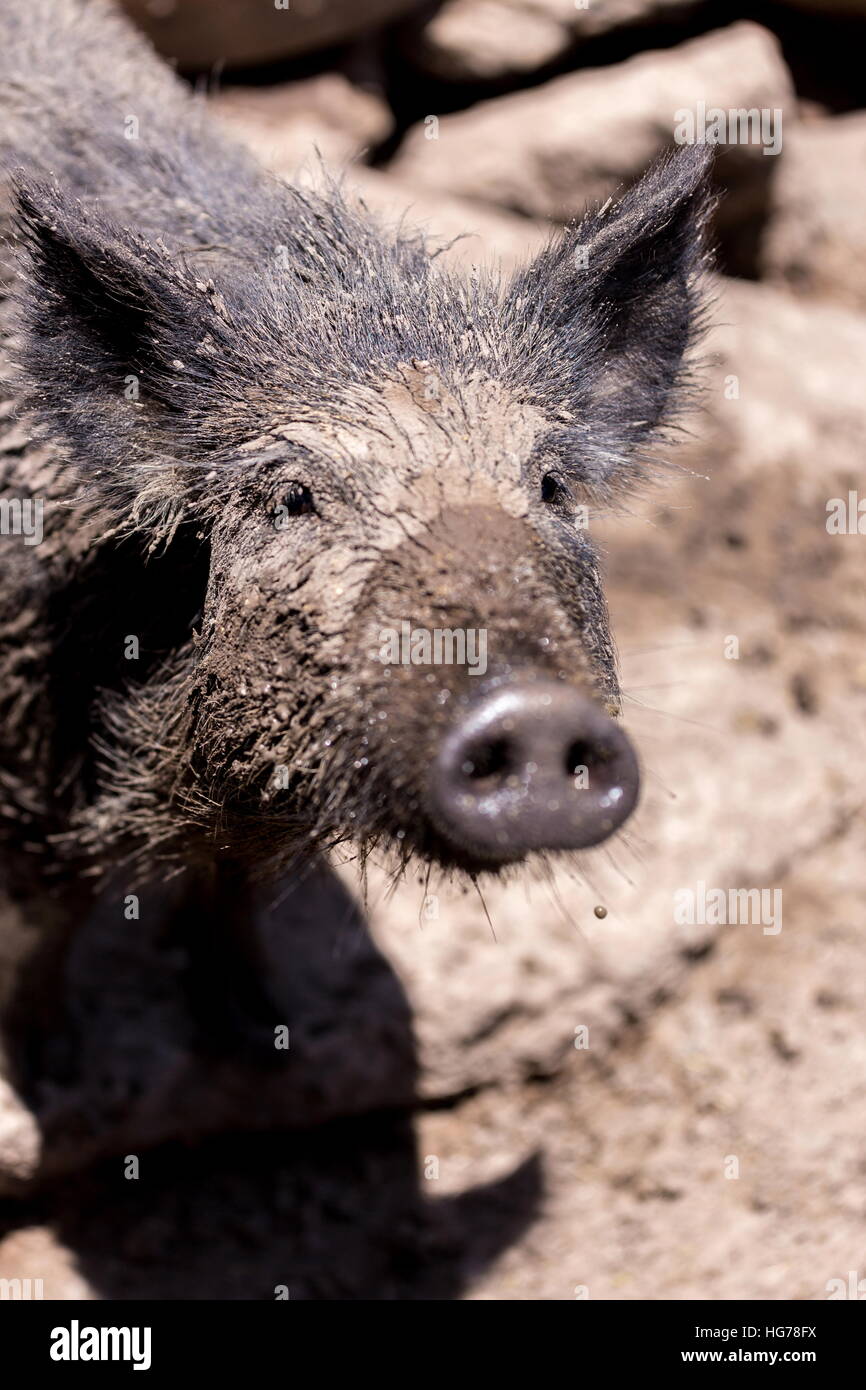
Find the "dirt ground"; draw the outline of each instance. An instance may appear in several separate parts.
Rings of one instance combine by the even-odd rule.
[[[413,881],[390,896],[374,871],[367,908],[372,939],[394,971],[411,1009],[419,1104],[413,1111],[390,1103],[307,1130],[223,1131],[195,1142],[167,1141],[140,1153],[140,1180],[128,1182],[119,1153],[0,1200],[0,1278],[43,1279],[45,1298],[274,1299],[276,1289],[302,1299],[635,1300],[816,1300],[866,1277],[866,988],[864,780],[866,765],[866,581],[862,535],[827,531],[827,501],[862,486],[866,350],[860,217],[839,209],[863,192],[822,174],[822,233],[790,250],[809,166],[855,144],[857,167],[866,168],[866,131],[834,132],[855,110],[845,64],[835,106],[828,72],[809,63],[800,20],[764,6],[765,31],[737,36],[755,56],[755,83],[788,91],[789,169],[755,199],[750,177],[732,173],[722,272],[748,264],[748,276],[718,278],[701,405],[661,481],[623,515],[602,521],[613,623],[621,651],[628,727],[641,751],[647,785],[639,817],[614,846],[545,882],[485,887],[485,902],[442,884],[436,921],[419,921],[424,890]],[[469,2],[426,36],[418,109],[404,86],[370,82],[370,45],[334,69],[354,87],[355,114],[325,85],[297,102],[306,74],[289,74],[284,120],[279,119],[280,84],[258,83],[225,94],[223,112],[281,173],[330,137],[371,204],[387,210],[408,202],[445,232],[478,231],[449,254],[467,264],[481,251],[511,264],[546,235],[542,161],[499,203],[493,155],[486,162],[492,192],[468,199],[473,127],[461,126],[451,187],[424,188],[419,104],[439,92],[446,120],[469,121],[476,104],[543,92],[583,64],[569,44],[521,74],[517,52],[490,46],[495,75],[476,72]],[[675,895],[699,884],[778,893],[782,922],[678,922]],[[682,32],[594,40],[616,104],[618,62],[714,31],[718,6],[682,6]],[[386,1024],[375,1016],[372,1028],[339,1036],[328,1064],[366,1049],[375,1075]],[[469,65],[446,102],[442,63]],[[514,116],[500,109],[503,150]],[[831,224],[853,240],[833,244]],[[359,890],[351,864],[343,881]]]
[[[862,1112],[866,1071],[862,1030],[864,963],[851,845],[841,840],[822,847],[784,879],[786,909],[795,918],[769,959],[764,938],[734,928],[692,973],[685,996],[665,1003],[624,1041],[611,1065],[597,1066],[577,1051],[571,1068],[555,1080],[509,1094],[505,1106],[487,1092],[453,1114],[429,1116],[422,1127],[422,1148],[441,1154],[444,1174],[477,1179],[516,1152],[508,1137],[520,1134],[520,1153],[544,1152],[547,1195],[538,1224],[470,1288],[469,1297],[481,1299],[822,1299],[830,1282],[864,1266]]]

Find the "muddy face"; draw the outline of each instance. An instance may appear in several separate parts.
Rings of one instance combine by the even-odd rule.
[[[457,387],[444,381],[433,364],[415,360],[373,384],[357,424],[335,420],[330,428],[290,426],[250,447],[257,459],[255,487],[217,524],[195,699],[195,762],[213,797],[252,835],[257,825],[268,838],[301,834],[327,844],[348,837],[474,871],[520,860],[532,850],[581,848],[602,841],[624,821],[638,798],[637,764],[625,736],[611,718],[618,710],[618,686],[596,558],[585,529],[580,492],[559,473],[545,416],[482,375]]]

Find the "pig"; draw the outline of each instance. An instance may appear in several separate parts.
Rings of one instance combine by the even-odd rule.
[[[690,349],[701,324],[710,201],[706,148],[688,146],[659,160],[634,187],[564,230],[509,282],[483,268],[467,278],[442,266],[420,233],[381,228],[333,176],[314,189],[277,182],[210,122],[206,109],[105,0],[5,0],[0,17],[0,164],[3,174],[1,497],[31,507],[31,535],[4,535],[0,609],[0,833],[5,889],[29,928],[70,930],[112,874],[129,887],[187,875],[209,921],[227,915],[242,935],[248,884],[277,881],[346,844],[392,856],[396,871],[426,865],[472,876],[510,871],[528,858],[587,849],[615,834],[638,801],[638,759],[620,721],[621,696],[598,555],[585,522],[652,474],[655,446],[690,395]],[[475,661],[424,659],[429,634],[469,638]]]

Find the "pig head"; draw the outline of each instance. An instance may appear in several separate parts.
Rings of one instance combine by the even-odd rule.
[[[581,849],[607,838],[626,820],[638,797],[638,760],[620,724],[616,661],[590,522],[652,469],[652,444],[682,404],[688,383],[685,361],[698,324],[707,204],[705,152],[688,148],[660,162],[620,200],[569,228],[508,285],[480,272],[466,283],[439,268],[418,239],[384,236],[333,189],[320,196],[287,189],[261,219],[258,253],[212,252],[205,268],[38,183],[19,187],[23,241],[22,356],[32,407],[82,478],[82,507],[104,511],[107,533],[132,535],[148,555],[140,583],[180,547],[206,554],[197,587],[176,593],[188,620],[185,638],[96,693],[100,733],[93,752],[96,796],[74,816],[79,845],[151,860],[219,856],[266,865],[349,840],[475,873],[516,862],[533,852]]]

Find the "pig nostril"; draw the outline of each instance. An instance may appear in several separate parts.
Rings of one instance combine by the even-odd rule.
[[[589,742],[582,740],[575,740],[569,747],[566,757],[565,764],[567,775],[574,777],[583,767],[589,772],[594,768],[598,769],[610,763],[614,755],[612,749],[606,745],[598,742]]]
[[[511,762],[511,754],[508,742],[504,738],[480,743],[469,750],[461,765],[461,770],[466,777],[473,781],[489,780],[502,775],[509,769]]]

